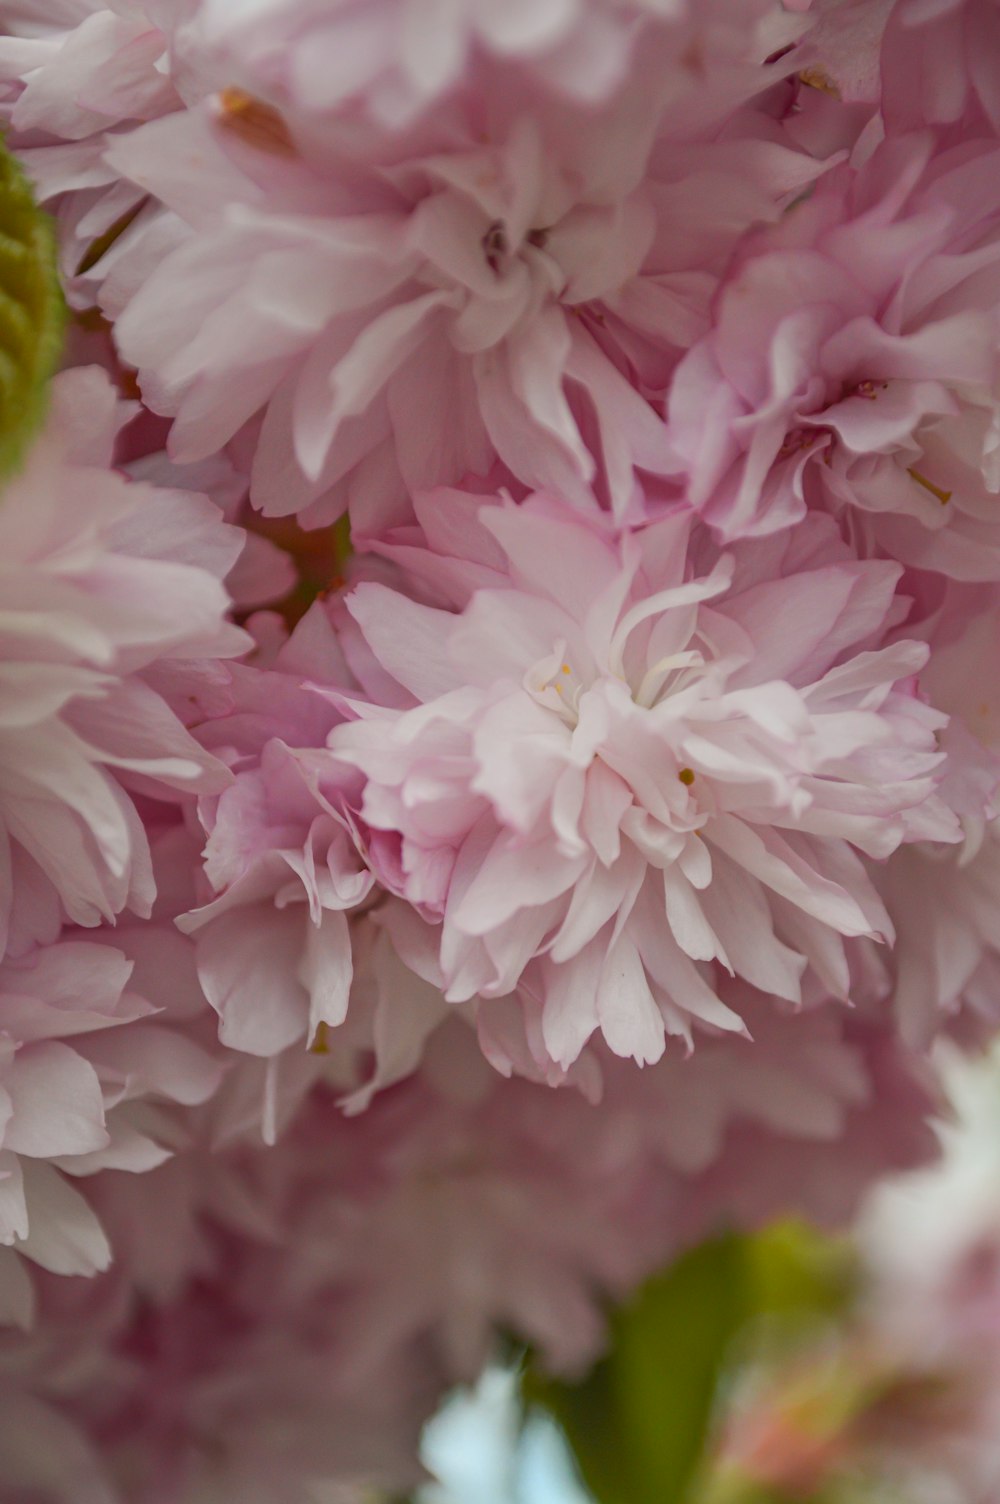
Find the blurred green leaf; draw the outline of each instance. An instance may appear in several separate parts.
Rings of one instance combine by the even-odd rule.
[[[64,312],[57,271],[54,233],[49,219],[36,206],[28,183],[12,155],[0,144],[0,478],[6,477],[18,464],[43,416],[48,382],[56,366],[60,354]]]
[[[854,1291],[854,1254],[847,1240],[832,1238],[798,1219],[788,1218],[773,1223],[745,1240],[745,1249],[752,1289],[752,1309],[755,1314],[835,1315],[845,1307]]]
[[[586,1483],[600,1504],[684,1504],[701,1472],[720,1385],[732,1358],[761,1320],[794,1325],[833,1315],[843,1309],[852,1291],[852,1266],[847,1247],[792,1219],[776,1222],[758,1234],[720,1236],[683,1255],[674,1265],[647,1283],[633,1300],[611,1316],[609,1353],[581,1383],[571,1385],[545,1378],[529,1362],[525,1372],[525,1400],[543,1405],[563,1427]]]
[[[705,1244],[680,1258],[672,1267],[647,1283],[632,1301],[612,1315],[610,1352],[581,1384],[556,1383],[530,1371],[526,1379],[525,1397],[546,1407],[561,1424],[574,1451],[584,1479],[600,1504],[679,1504],[702,1455],[720,1369],[733,1336],[749,1313],[750,1290],[743,1242],[729,1234]]]

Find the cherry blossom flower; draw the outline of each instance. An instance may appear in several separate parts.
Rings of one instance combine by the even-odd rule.
[[[685,458],[692,501],[727,538],[788,526],[811,504],[848,513],[844,524],[889,557],[966,580],[995,579],[1000,565],[997,519],[1000,328],[995,311],[1000,278],[1000,196],[996,193],[998,150],[993,140],[946,146],[927,132],[888,139],[862,167],[838,167],[777,225],[749,235],[718,295],[712,330],[681,362],[669,398],[671,438]]]
[[[286,118],[248,94],[223,90],[211,106],[164,119],[118,140],[107,162],[164,204],[163,229],[108,260],[101,295],[125,361],[138,368],[145,401],[174,420],[169,448],[180,461],[202,458],[233,441],[253,458],[251,497],[267,514],[298,512],[310,526],[350,508],[359,535],[408,515],[407,492],[490,472],[497,460],[526,487],[550,486],[589,510],[597,501],[621,517],[643,505],[635,474],[667,476],[679,470],[662,421],[663,394],[676,359],[707,327],[709,300],[741,228],[772,218],[823,171],[825,163],[753,111],[743,137],[678,145],[662,125],[661,76],[654,52],[637,65],[625,100],[591,111],[487,83],[449,104],[441,119],[402,136],[363,130],[358,138],[345,121]]]
[[[884,859],[904,841],[958,839],[957,819],[934,793],[942,717],[914,693],[927,646],[906,640],[881,645],[893,615],[898,565],[853,559],[824,519],[726,555],[710,548],[681,515],[619,538],[600,531],[563,506],[541,497],[517,507],[485,505],[463,531],[480,533],[464,593],[446,610],[375,582],[358,584],[345,601],[379,664],[409,696],[410,707],[332,689],[324,691],[353,720],[329,733],[330,756],[365,775],[358,813],[368,832],[368,859],[379,880],[439,927],[433,942],[446,999],[506,995],[523,979],[542,1003],[542,1030],[551,1058],[568,1065],[596,1028],[618,1053],[655,1061],[669,1032],[690,1036],[692,1022],[740,1030],[740,1017],[721,1002],[706,963],[715,963],[779,997],[797,1001],[807,963],[841,996],[849,985],[842,936],[892,939],[892,926],[858,855]],[[427,501],[428,528],[440,529],[459,499],[440,495]],[[481,584],[486,556],[496,583]]]
[[[58,1275],[92,1275],[108,1266],[113,1249],[87,1197],[70,1182],[108,1169],[139,1174],[162,1165],[182,1138],[166,1104],[191,1108],[207,1100],[219,1084],[222,1067],[184,1023],[183,994],[191,947],[178,934],[148,926],[121,935],[123,949],[71,936],[0,965],[0,1322],[30,1323],[34,1304],[32,1283],[17,1254]]]
[[[883,105],[888,122],[896,130],[929,124],[951,126],[961,123],[968,131],[1000,133],[1000,89],[992,62],[1000,42],[1000,14],[994,0],[898,0],[891,13],[880,56]]]
[[[3,34],[0,38],[0,116],[17,145],[42,201],[57,211],[61,230],[61,263],[73,301],[88,305],[86,266],[104,237],[113,235],[142,214],[145,194],[108,167],[103,153],[113,135],[181,107],[182,101],[167,66],[169,11],[159,0],[53,0],[52,4],[18,0],[5,6]]]
[[[1000,981],[1000,708],[993,690],[1000,639],[1000,226],[996,0],[11,0],[0,40],[0,121],[54,216],[74,326],[44,432],[0,499],[0,1491],[49,1504],[359,1504],[369,1490],[413,1487],[419,1427],[452,1383],[475,1379],[503,1336],[526,1343],[553,1374],[582,1374],[604,1351],[607,1308],[710,1231],[791,1213],[840,1227],[874,1179],[934,1155],[941,1033],[967,1045],[996,1032]],[[942,1348],[996,1304],[993,1211],[975,1223],[958,1323],[912,1322]],[[899,1283],[937,1303],[968,1233],[938,1229],[939,1275]]]
[[[203,0],[182,35],[187,45],[229,65],[236,81],[320,113],[362,100],[373,115],[387,125],[404,126],[466,80],[480,62],[507,67],[512,87],[526,77],[558,94],[589,102],[600,102],[626,83],[643,47],[662,46],[675,67],[665,73],[664,88],[692,94],[707,72],[726,81],[729,98],[738,97],[740,83],[756,79],[760,64],[771,54],[794,42],[805,27],[802,19],[771,0],[754,0],[736,9],[718,0],[601,0],[588,4],[581,0],[466,0],[445,9],[428,0],[333,0],[253,0],[236,11],[228,0]]]
[[[228,599],[220,581],[238,554],[242,539],[204,498],[130,483],[108,468],[123,412],[106,377],[92,368],[65,372],[55,383],[51,419],[22,472],[6,488],[0,508],[0,602],[4,661],[0,672],[0,942],[20,950],[35,940],[53,941],[63,920],[93,926],[125,909],[148,914],[154,893],[147,838],[132,795],[166,798],[224,787],[229,774],[185,730],[192,706],[211,683],[226,682],[222,659],[243,650],[245,635],[225,621]]]

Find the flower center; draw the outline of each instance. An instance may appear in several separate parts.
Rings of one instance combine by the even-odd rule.
[[[491,271],[498,277],[502,275],[512,254],[516,252],[517,248],[512,248],[506,224],[502,219],[497,219],[490,224],[480,240],[484,258]],[[545,249],[550,231],[545,228],[533,228],[525,234],[523,244],[539,250]]]
[[[574,672],[570,663],[565,658],[565,643],[559,642],[551,656],[535,664],[525,676],[524,686],[535,701],[556,714],[563,723],[574,728],[578,722],[580,698],[589,686]]]
[[[610,672],[605,677],[624,684],[635,704],[644,709],[651,709],[705,676],[713,659],[697,646],[663,656],[646,669],[637,686],[630,683],[624,672]],[[581,697],[594,685],[576,672],[566,657],[565,643],[558,643],[552,655],[536,663],[525,676],[524,686],[535,701],[553,712],[570,728],[578,724]],[[682,777],[681,782],[691,782],[693,772],[690,779]]]
[[[502,220],[496,220],[488,228],[481,240],[485,260],[495,275],[500,275],[509,252],[509,245],[505,226]]]
[[[645,708],[651,708],[685,688],[697,679],[702,677],[709,661],[699,649],[689,649],[663,657],[646,670],[638,688],[632,695],[636,704]]]

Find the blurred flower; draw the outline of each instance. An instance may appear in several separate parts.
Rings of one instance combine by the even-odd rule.
[[[21,474],[7,485],[0,508],[0,843],[0,945],[21,952],[35,941],[53,941],[63,920],[93,926],[126,908],[148,915],[154,893],[148,843],[134,799],[149,794],[170,800],[183,793],[221,789],[229,779],[226,768],[197,744],[184,726],[202,693],[226,679],[222,660],[244,649],[244,635],[225,621],[228,599],[220,581],[242,546],[239,532],[223,524],[216,509],[202,497],[130,483],[109,468],[116,434],[126,414],[103,374],[91,368],[65,372],[55,381],[52,416]]]

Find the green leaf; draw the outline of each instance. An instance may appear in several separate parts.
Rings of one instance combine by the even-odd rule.
[[[571,1385],[545,1379],[530,1369],[525,1382],[525,1398],[544,1405],[563,1426],[586,1483],[600,1504],[680,1504],[702,1458],[718,1380],[732,1339],[751,1309],[751,1288],[743,1239],[728,1234],[698,1247],[645,1285],[635,1299],[612,1316],[610,1352],[581,1384]]]
[[[580,1384],[571,1385],[544,1378],[529,1362],[524,1377],[525,1400],[543,1405],[563,1427],[585,1482],[600,1504],[684,1504],[703,1485],[706,1448],[720,1384],[747,1341],[755,1342],[762,1321],[789,1334],[842,1311],[851,1296],[853,1266],[847,1245],[830,1239],[797,1220],[786,1218],[752,1235],[728,1234],[699,1246],[645,1285],[634,1300],[611,1316],[609,1353]]]
[[[60,354],[64,312],[57,271],[55,241],[51,222],[36,206],[28,182],[12,155],[0,144],[0,478],[6,477],[19,463],[43,416],[48,382],[56,366]]]
[[[771,1224],[747,1239],[745,1245],[752,1288],[753,1313],[789,1316],[834,1316],[842,1312],[854,1294],[856,1270],[855,1256],[847,1239],[830,1237],[796,1218],[785,1218]]]

